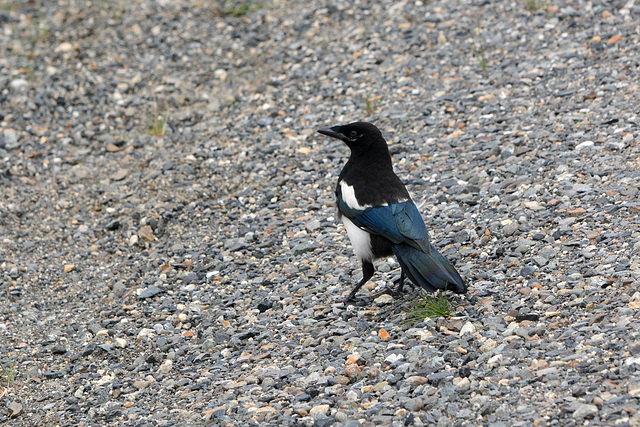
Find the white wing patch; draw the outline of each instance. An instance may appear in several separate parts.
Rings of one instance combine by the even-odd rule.
[[[371,205],[360,205],[355,195],[354,187],[341,180],[339,182],[341,190],[341,196],[342,198],[349,208],[357,210],[364,210],[375,206]],[[393,201],[396,203],[402,203],[407,201],[410,199],[404,198]],[[376,206],[376,207],[385,206],[389,206],[386,202]]]
[[[370,235],[367,231],[363,230],[354,224],[350,219],[343,215],[342,219],[355,252],[360,261],[366,260],[369,261],[374,259],[374,257],[371,246]],[[344,191],[343,196],[344,198]]]
[[[345,181],[340,181],[341,193],[342,198],[350,209],[363,210],[372,207],[369,205],[360,205],[355,195],[355,191],[353,186],[348,185]]]

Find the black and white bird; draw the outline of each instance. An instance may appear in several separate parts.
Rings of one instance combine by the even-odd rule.
[[[416,285],[433,292],[439,289],[446,289],[458,293],[466,293],[467,286],[452,264],[431,245],[424,221],[401,180],[394,172],[388,146],[379,129],[369,122],[356,122],[345,125],[319,129],[319,133],[342,140],[351,149],[350,157],[339,175],[336,191],[338,210],[356,254],[362,265],[363,277],[347,297],[347,301],[353,300],[358,290],[373,276],[375,270],[372,260],[395,255],[401,267],[401,274],[396,292],[401,292],[405,275]]]

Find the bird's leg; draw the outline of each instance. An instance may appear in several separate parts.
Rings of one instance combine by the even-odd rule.
[[[401,273],[400,278],[395,281],[394,282],[395,286],[396,284],[397,286],[394,292],[396,295],[400,295],[401,291],[402,293],[404,282],[405,277],[404,272],[404,270],[401,269]]]
[[[352,302],[355,300],[355,296],[358,291],[373,275],[375,271],[374,266],[372,262],[363,260],[362,263],[362,270],[363,276],[361,280],[353,289],[350,293],[345,300],[345,302]]]
[[[372,298],[375,299],[384,294],[387,294],[396,297],[400,296],[402,292],[404,283],[405,276],[403,270],[401,270],[401,274],[399,278],[393,281],[394,285],[397,285],[395,289],[387,288],[373,295]]]

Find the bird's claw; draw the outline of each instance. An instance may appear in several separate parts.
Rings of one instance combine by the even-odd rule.
[[[391,287],[386,287],[385,289],[371,296],[373,297],[370,297],[374,300],[383,295],[389,295],[395,298],[397,298],[402,295],[402,291],[396,288],[397,289],[389,288]]]
[[[356,298],[355,295],[350,294],[350,295],[340,301],[346,306],[348,305],[363,306],[368,305],[366,301],[360,298]]]

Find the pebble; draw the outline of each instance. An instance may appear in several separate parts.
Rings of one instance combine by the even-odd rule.
[[[159,294],[160,294],[163,290],[154,285],[148,287],[141,291],[138,295],[138,299],[145,299],[150,298]]]
[[[516,233],[520,225],[516,222],[512,223],[509,223],[503,227],[503,232],[506,237],[511,236]]]
[[[138,236],[143,240],[147,242],[152,242],[156,239],[155,238],[152,228],[148,225],[141,226],[138,232]]]
[[[73,50],[74,48],[72,44],[68,42],[63,42],[59,44],[55,49],[56,52],[69,52]]]
[[[595,143],[592,141],[584,141],[576,146],[574,149],[576,151],[586,150],[595,148]]]
[[[20,403],[13,401],[12,401],[8,404],[7,408],[9,412],[9,417],[12,418],[16,418],[23,414],[23,407]]]
[[[386,294],[382,294],[374,300],[374,303],[379,306],[383,306],[386,305],[391,304],[396,300],[390,295]]]
[[[595,417],[598,413],[598,409],[596,405],[588,404],[579,404],[572,414],[574,418],[581,419],[586,418],[590,419]]]
[[[171,371],[173,364],[172,360],[166,359],[160,366],[158,369],[159,374],[160,373],[167,374]]]
[[[325,414],[329,411],[330,407],[328,404],[323,404],[312,407],[309,412],[309,415],[314,416],[318,414]]]
[[[53,346],[51,350],[51,353],[57,355],[65,354],[67,351],[67,350],[63,345],[57,344]]]
[[[20,92],[26,90],[26,89],[28,85],[28,81],[25,79],[19,78],[15,78],[17,79],[13,79],[10,83],[9,86],[12,90]]]
[[[460,330],[459,335],[462,336],[466,334],[475,334],[476,330],[476,328],[472,322],[466,322]]]

